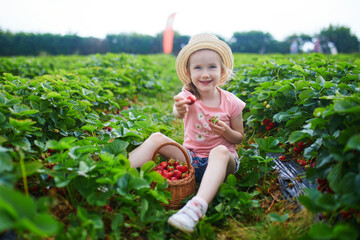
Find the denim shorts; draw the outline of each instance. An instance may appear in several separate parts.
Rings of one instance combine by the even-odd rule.
[[[204,174],[205,171],[208,164],[208,157],[204,158],[197,157],[193,152],[187,149],[186,149],[188,153],[190,160],[191,164],[194,168],[195,172],[195,178],[196,182],[200,183]],[[238,171],[239,167],[239,159],[235,156],[234,155],[236,166],[235,173]]]

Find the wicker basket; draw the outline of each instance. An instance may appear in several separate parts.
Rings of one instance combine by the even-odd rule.
[[[157,147],[152,158],[153,162],[158,154],[158,151],[163,147],[167,145],[171,145],[175,146],[181,150],[185,157],[187,166],[188,167],[189,175],[187,178],[176,180],[175,181],[167,180],[168,184],[168,188],[166,190],[170,192],[172,199],[170,200],[168,205],[162,204],[166,209],[178,209],[182,206],[181,202],[195,192],[196,185],[195,178],[195,171],[190,162],[189,156],[184,148],[179,144],[175,142],[167,142],[162,144]]]

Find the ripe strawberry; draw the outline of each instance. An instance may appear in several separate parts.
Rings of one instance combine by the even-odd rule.
[[[49,173],[48,176],[46,180],[46,181],[50,181],[52,178],[52,177]]]
[[[174,177],[170,177],[172,178],[169,180],[174,181],[178,180],[178,178],[173,176]]]
[[[175,166],[170,166],[168,165],[167,169],[169,172],[173,172],[175,168],[173,167]]]
[[[342,210],[341,212],[341,216],[343,219],[347,219],[351,218],[351,213],[347,211]]]
[[[266,130],[269,131],[271,130],[271,127],[270,126],[266,126]]]
[[[103,206],[103,209],[109,211],[107,212],[111,212],[112,211],[111,207],[107,204]]]
[[[160,166],[163,166],[165,169],[167,166],[167,162],[164,161],[160,163]]]
[[[178,178],[179,180],[181,178],[182,174],[182,172],[178,170],[174,170],[173,174],[174,172],[174,175],[173,176]]]
[[[297,147],[295,147],[293,148],[296,153],[301,153],[301,149]]]
[[[180,163],[177,161],[175,161],[174,165],[175,167],[179,165]]]
[[[302,142],[298,142],[297,144],[300,149],[304,149],[304,143]]]
[[[163,171],[165,169],[162,165],[158,165],[154,168],[157,170]]]
[[[286,156],[283,155],[278,158],[283,161],[284,160],[286,160]]]
[[[186,178],[190,175],[187,173],[183,173],[182,175],[182,179]]]
[[[163,172],[161,170],[157,170],[155,171],[162,175]]]
[[[301,160],[301,165],[304,166],[307,164],[305,160]]]
[[[165,169],[162,173],[162,175],[164,178],[168,178],[168,174],[170,173],[166,170]]]
[[[263,122],[263,124],[267,126],[268,125],[269,125],[270,120],[268,119],[264,119]]]
[[[275,125],[275,123],[273,122],[269,122],[269,125],[268,126],[272,129]]]
[[[176,160],[172,158],[170,159],[169,159],[167,163],[169,167],[170,166],[174,166],[174,165],[176,161]]]
[[[167,178],[170,178],[174,176],[174,172],[170,171],[172,172],[168,172],[168,174]]]
[[[177,167],[176,165],[176,170],[178,170],[182,173],[186,173],[188,170],[187,166],[182,165],[178,165]]]
[[[192,105],[194,102],[195,104],[196,98],[194,95],[191,95],[186,98],[191,101],[190,102],[189,104],[188,102],[188,105]]]

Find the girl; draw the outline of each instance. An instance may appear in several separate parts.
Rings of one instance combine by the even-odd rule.
[[[225,180],[226,176],[237,171],[239,164],[238,156],[234,146],[243,140],[243,128],[242,113],[245,103],[229,92],[218,87],[223,84],[231,77],[233,68],[233,56],[230,47],[215,36],[210,34],[199,34],[192,37],[189,42],[179,53],[176,60],[176,69],[178,76],[184,85],[182,92],[174,97],[173,113],[177,118],[184,119],[184,146],[188,152],[192,165],[195,169],[195,178],[200,184],[198,191],[194,197],[181,209],[169,218],[168,223],[173,226],[187,232],[193,232],[197,223],[205,214],[210,203],[215,196],[221,183]],[[140,167],[146,162],[151,160],[152,155],[159,144],[173,140],[160,133],[154,133],[141,145],[129,154],[129,158],[132,167]],[[163,156],[185,161],[184,156],[179,152],[174,151],[174,146],[166,146],[158,151]],[[194,104],[191,99],[194,95],[198,99]]]

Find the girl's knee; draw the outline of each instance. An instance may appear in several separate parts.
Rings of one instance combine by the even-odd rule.
[[[159,132],[154,132],[156,133],[152,133],[149,137],[148,140],[158,142],[162,142],[165,138],[166,140],[166,136],[163,134]]]
[[[172,141],[172,140],[165,135],[159,132],[154,132],[156,133],[152,133],[147,140],[147,141],[152,143],[153,144],[157,146],[164,143]]]
[[[221,154],[227,156],[230,154],[230,153],[227,147],[223,145],[219,145],[217,146],[210,151],[210,154],[214,153],[217,154]]]

